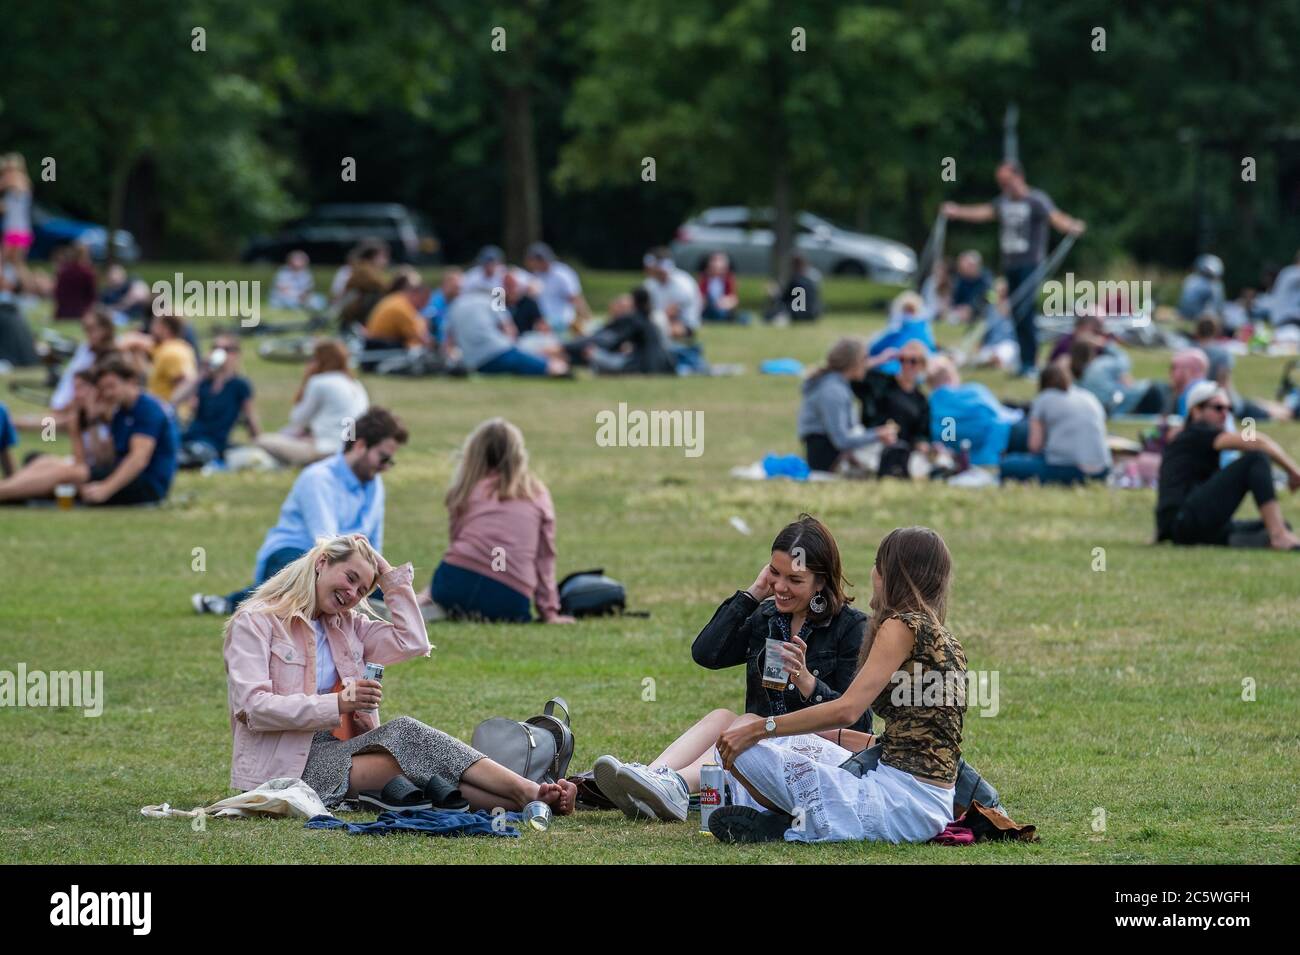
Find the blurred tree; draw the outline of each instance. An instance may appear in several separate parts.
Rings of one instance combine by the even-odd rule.
[[[998,69],[1023,54],[1023,40],[993,17],[988,0],[950,0],[845,6],[819,1],[629,0],[616,6],[600,6],[586,32],[590,65],[576,87],[567,114],[576,136],[562,154],[557,179],[563,188],[579,189],[637,178],[645,158],[655,159],[656,185],[686,186],[701,204],[735,201],[774,209],[773,273],[782,274],[793,245],[793,213],[812,198],[837,206],[893,205],[920,222],[922,205],[938,194],[942,141],[954,147],[971,127],[972,89],[979,87],[985,100],[999,89]]]
[[[0,60],[6,63],[7,79],[0,110],[0,133],[7,147],[24,151],[34,166],[47,155],[57,162],[57,179],[48,183],[36,176],[36,201],[53,200],[83,214],[106,218],[110,229],[122,226],[133,174],[156,169],[157,176],[138,176],[138,181],[153,181],[165,197],[168,230],[211,252],[222,247],[221,232],[240,229],[264,216],[283,215],[291,206],[279,183],[285,167],[255,136],[256,122],[272,108],[260,89],[233,72],[253,26],[243,17],[230,18],[230,6],[199,0],[136,0],[127,8],[112,0],[16,4],[6,12],[5,29],[0,31]]]

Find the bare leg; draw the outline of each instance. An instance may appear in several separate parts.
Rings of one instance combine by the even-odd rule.
[[[473,809],[491,809],[500,806],[508,810],[518,811],[528,802],[539,799],[550,804],[558,814],[567,814],[573,812],[576,787],[572,784],[536,784],[485,758],[477,761],[462,776],[459,788]],[[353,798],[361,791],[380,790],[391,780],[402,773],[401,766],[389,752],[381,751],[354,755],[352,759],[347,796]]]
[[[490,809],[500,806],[512,811],[521,810],[527,803],[538,800],[548,803],[557,814],[567,815],[575,810],[577,786],[567,781],[538,784],[519,775],[488,758],[484,757],[471,765],[462,775],[459,785],[461,792],[475,809]]]
[[[786,811],[777,806],[765,795],[756,787],[751,783],[733,766],[731,774],[742,786],[760,805],[769,810],[776,812],[784,812]]]
[[[63,459],[49,454],[36,459],[7,479],[0,482],[0,500],[19,500],[51,496],[59,484],[82,484],[89,480],[89,474],[85,465],[69,464]]]
[[[295,466],[304,466],[322,458],[311,438],[302,438],[277,432],[261,433],[254,443],[283,463]]]
[[[680,772],[693,766],[697,768],[696,780],[698,785],[698,765],[703,757],[711,751],[719,736],[739,717],[728,709],[715,709],[700,720],[668,746],[650,765],[655,766],[666,766]]]
[[[402,773],[401,767],[393,756],[386,751],[361,754],[352,756],[347,797],[354,797],[361,791],[380,790],[391,780]]]
[[[1288,550],[1300,544],[1300,539],[1287,528],[1281,510],[1279,502],[1275,499],[1261,506],[1259,512],[1269,534],[1271,546],[1276,549]]]

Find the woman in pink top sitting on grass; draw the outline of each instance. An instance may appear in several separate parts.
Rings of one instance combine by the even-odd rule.
[[[555,512],[547,487],[530,472],[522,433],[516,426],[499,417],[484,421],[467,437],[454,478],[445,499],[450,521],[450,544],[434,574],[429,589],[420,595],[423,604],[435,603],[447,616],[499,622],[530,622],[533,601],[543,622],[568,624],[573,618],[561,614],[555,575]]]
[[[407,716],[381,722],[378,708],[384,697],[381,681],[366,678],[367,663],[390,665],[429,654],[430,646],[411,583],[413,570],[409,563],[394,567],[360,535],[321,538],[312,549],[260,586],[227,622],[224,647],[233,742],[231,786],[246,791],[278,777],[301,778],[331,807],[354,802],[372,809],[519,809],[533,800],[547,801],[559,815],[573,812],[576,787],[566,782],[535,784],[443,732]],[[371,616],[365,596],[381,585],[392,623]]]

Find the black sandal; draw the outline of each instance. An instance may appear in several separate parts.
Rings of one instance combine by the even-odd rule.
[[[469,811],[469,802],[464,798],[459,789],[437,776],[431,776],[422,791],[431,804],[431,808],[449,811]]]
[[[709,831],[722,842],[730,844],[739,843],[755,843],[775,841],[783,841],[786,830],[790,828],[793,818],[783,813],[767,812],[744,806],[724,806],[713,810],[709,820]]]
[[[433,808],[433,803],[429,796],[404,775],[399,774],[391,779],[380,791],[365,791],[358,794],[357,801],[364,805],[384,811],[420,810]]]

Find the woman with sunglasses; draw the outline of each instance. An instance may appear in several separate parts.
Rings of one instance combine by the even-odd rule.
[[[1300,468],[1273,439],[1257,432],[1248,436],[1226,430],[1232,403],[1226,391],[1214,382],[1203,381],[1191,387],[1187,393],[1188,423],[1165,448],[1159,473],[1156,514],[1157,540],[1183,545],[1206,544],[1210,545],[1300,550],[1300,541],[1282,517],[1273,482],[1272,463],[1286,472],[1290,491],[1300,488]],[[1252,495],[1260,514],[1260,521],[1233,521],[1233,515],[1248,493]],[[1222,451],[1239,451],[1242,455],[1226,467],[1220,467]]]
[[[920,455],[916,468],[922,473],[929,469],[924,465],[932,458],[932,448],[929,440],[931,427],[929,401],[921,387],[929,361],[929,350],[921,340],[912,339],[903,344],[897,353],[897,370],[890,374],[888,365],[867,372],[863,378],[853,383],[852,388],[862,404],[862,424],[869,429],[892,423],[897,426],[897,439],[883,450],[880,471],[885,476],[909,476],[913,456]]]

